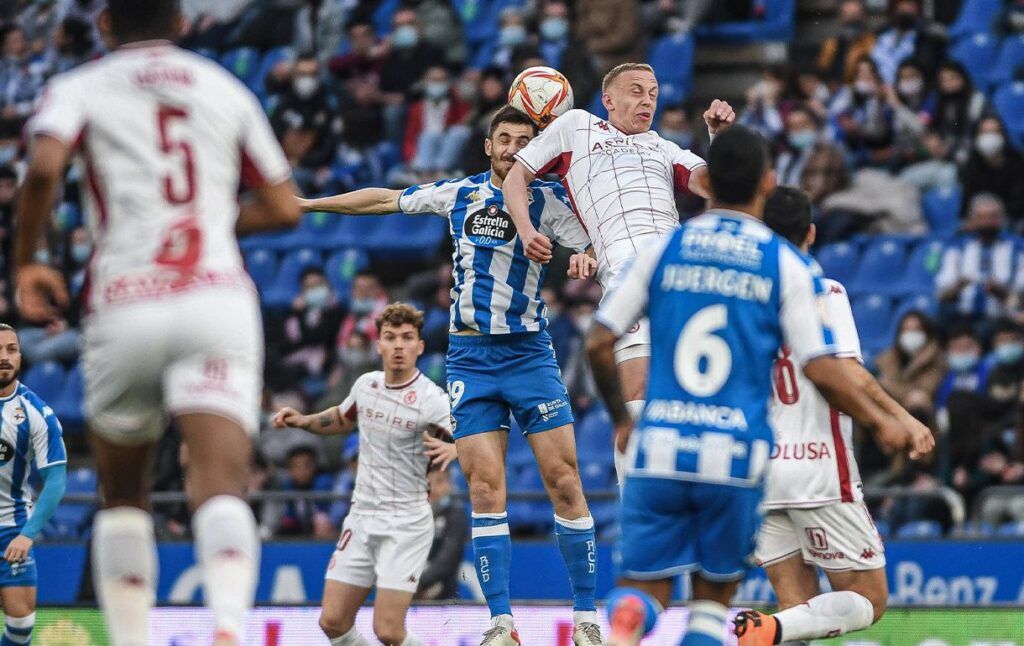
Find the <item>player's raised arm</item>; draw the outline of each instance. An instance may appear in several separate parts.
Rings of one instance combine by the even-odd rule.
[[[732,125],[735,121],[736,116],[734,110],[726,101],[715,99],[703,114],[704,120],[708,127],[708,131],[711,139]],[[689,175],[687,187],[690,192],[706,199],[711,199],[711,188],[708,170],[705,165],[694,169]]]
[[[311,199],[299,198],[299,203],[303,211],[307,212],[314,211],[328,212],[349,215],[381,215],[395,213],[401,211],[399,201],[402,191],[398,190],[371,187],[333,196]]]
[[[274,415],[272,422],[276,428],[296,428],[320,435],[334,435],[348,433],[355,427],[355,421],[342,415],[338,407],[334,406],[314,415],[305,415],[289,407],[283,408]]]
[[[293,227],[298,223],[302,213],[295,195],[296,189],[292,179],[283,182],[254,189],[251,195],[241,201],[238,219],[236,225],[236,232],[240,235]]]
[[[502,188],[506,207],[511,215],[520,238],[524,243],[524,251],[529,259],[536,262],[547,263],[552,259],[552,244],[546,236],[538,232],[532,223],[529,214],[529,203],[528,198],[529,184],[537,177],[522,162],[516,161],[505,178]]]

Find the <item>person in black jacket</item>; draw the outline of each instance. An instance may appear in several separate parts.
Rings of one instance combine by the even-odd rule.
[[[962,173],[963,189],[962,213],[966,215],[967,208],[974,196],[983,193],[992,193],[1002,199],[1006,206],[1007,214],[1012,222],[1017,223],[1024,219],[1024,184],[1021,180],[1024,176],[1024,159],[1014,147],[1000,119],[995,116],[986,116],[979,121],[974,131],[970,155]]]
[[[452,496],[452,485],[449,471],[434,469],[428,473],[429,496],[434,516],[435,535],[428,557],[427,565],[421,577],[416,595],[417,599],[440,600],[456,598],[458,589],[458,575],[462,561],[464,548],[468,533],[468,524],[465,504]]]

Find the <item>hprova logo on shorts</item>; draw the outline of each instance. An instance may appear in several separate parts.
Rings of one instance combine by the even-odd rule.
[[[471,214],[465,219],[464,232],[467,238],[475,245],[486,247],[497,247],[508,243],[516,238],[516,229],[510,215],[497,206],[492,204]]]

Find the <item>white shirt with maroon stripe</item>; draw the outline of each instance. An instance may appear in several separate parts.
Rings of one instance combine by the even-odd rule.
[[[515,156],[536,175],[555,173],[560,177],[569,194],[574,210],[589,233],[599,263],[598,274],[606,289],[628,260],[636,256],[651,239],[662,237],[680,226],[674,191],[687,191],[691,172],[706,163],[700,157],[660,137],[654,130],[632,135],[623,134],[609,122],[582,110],[575,109],[558,118]]]
[[[291,169],[255,96],[218,64],[165,42],[131,44],[51,80],[27,129],[29,135],[49,135],[73,147],[81,173],[89,226],[95,242],[95,253],[89,264],[87,307],[93,310],[112,304],[149,299],[208,285],[229,285],[253,289],[243,267],[235,236],[239,184],[255,187],[285,182]]]
[[[373,371],[363,375],[356,380],[349,395],[340,406],[341,413],[348,419],[356,421],[359,433],[359,459],[352,507],[354,511],[395,513],[428,509],[426,476],[429,464],[422,435],[424,431],[433,432],[437,427],[451,433],[450,400],[444,391],[420,373],[407,383],[399,385],[387,385],[384,371]]]
[[[852,450],[852,419],[832,409],[810,380],[803,373],[798,363],[791,360],[788,349],[783,348],[773,367],[773,393],[771,416],[775,442],[771,456],[764,500],[766,509],[819,507],[834,502],[852,502],[862,500],[860,474]],[[824,284],[826,290],[824,318],[833,331],[837,357],[861,359],[860,343],[846,290],[839,282],[825,279]]]

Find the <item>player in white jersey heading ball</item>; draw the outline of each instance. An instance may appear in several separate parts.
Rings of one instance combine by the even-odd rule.
[[[258,572],[260,546],[252,513],[245,501],[252,434],[258,430],[263,344],[257,293],[242,264],[235,233],[293,226],[301,216],[289,165],[256,98],[228,72],[212,61],[174,46],[169,40],[181,31],[182,20],[177,0],[110,0],[98,23],[112,49],[109,55],[51,79],[27,128],[31,141],[30,159],[17,204],[16,276],[21,314],[30,321],[49,321],[68,298],[60,273],[32,259],[69,159],[83,165],[83,187],[95,251],[87,266],[83,362],[87,418],[104,500],[93,526],[94,582],[114,646],[149,644],[147,613],[154,601],[157,569],[153,527],[147,502],[153,452],[170,416],[175,419],[191,455],[189,477],[197,560],[201,568],[205,602],[214,612],[217,644],[240,644],[247,610],[252,605]],[[238,205],[239,184],[252,188],[254,198]]]
[[[314,415],[303,415],[291,408],[284,408],[274,416],[274,426],[296,428],[323,435],[346,434],[358,427],[360,455],[350,513],[345,520],[335,552],[327,568],[320,625],[333,646],[363,646],[369,644],[354,626],[356,615],[374,585],[377,591],[374,603],[374,631],[378,639],[389,646],[415,646],[423,643],[405,629],[405,616],[424,568],[434,535],[433,515],[427,497],[427,472],[432,463],[443,470],[458,456],[454,444],[438,438],[451,439],[449,395],[419,372],[415,362],[425,349],[422,338],[423,314],[408,304],[392,303],[377,317],[378,347],[385,369],[360,375],[343,403]]]
[[[755,556],[766,571],[778,598],[780,612],[771,618],[751,612],[739,616],[740,645],[749,646],[830,637],[866,628],[883,616],[888,596],[883,545],[863,500],[862,485],[852,446],[852,418],[833,409],[791,358],[787,347],[782,349],[773,367],[773,393],[771,417],[775,441],[770,461],[763,505],[767,512],[759,533]],[[915,455],[929,451],[933,445],[930,431],[884,393],[872,376],[863,368],[858,335],[845,288],[835,280],[824,279],[823,310],[833,332],[837,358],[845,363],[858,388],[868,393],[911,431],[910,441],[886,434],[888,427],[875,428],[876,441],[889,453],[907,444]],[[764,223],[806,253],[816,238],[810,201],[801,190],[790,187],[779,187],[765,205]],[[834,592],[820,594],[817,567],[825,571]]]
[[[602,101],[609,114],[607,121],[577,108],[556,119],[543,133],[515,155],[517,162],[509,172],[504,190],[508,207],[530,259],[542,263],[551,259],[551,242],[532,225],[528,216],[526,187],[534,177],[555,172],[567,190],[575,212],[590,235],[598,263],[598,279],[607,297],[619,283],[624,269],[650,242],[663,238],[680,226],[675,200],[675,191],[691,192],[707,199],[711,195],[706,163],[700,157],[659,136],[652,128],[658,97],[658,82],[649,64],[625,63],[610,70],[602,82]],[[635,419],[643,410],[650,351],[649,323],[644,318],[616,343],[616,357],[628,408]],[[726,101],[714,100],[703,116],[712,137],[732,124],[736,114]]]

